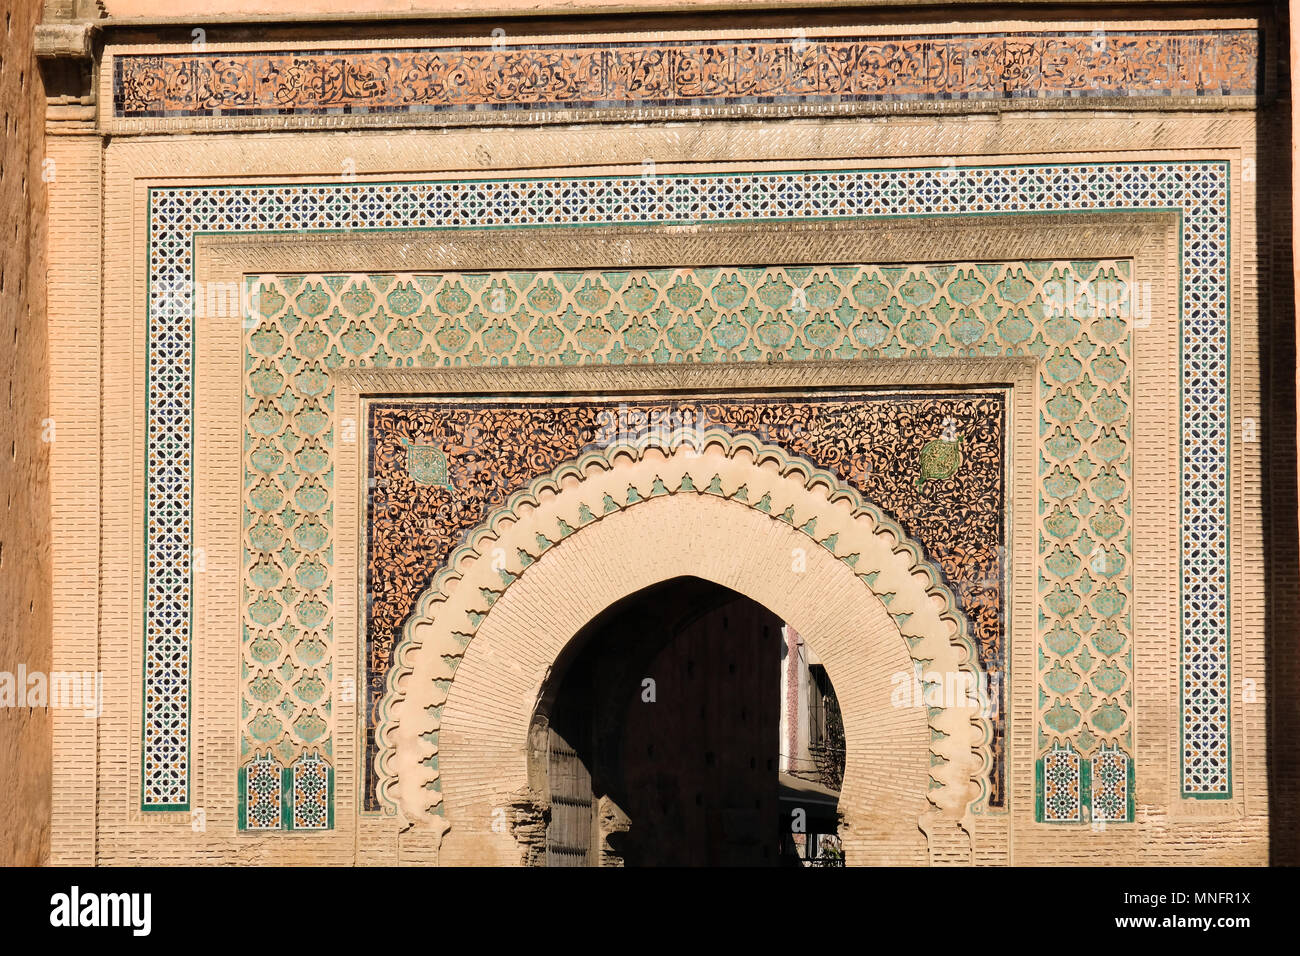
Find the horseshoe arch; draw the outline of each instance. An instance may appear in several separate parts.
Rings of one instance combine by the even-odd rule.
[[[617,445],[584,455],[518,491],[471,533],[418,601],[396,651],[379,725],[380,797],[407,822],[445,830],[439,861],[518,863],[521,851],[513,836],[492,823],[503,808],[513,815],[528,799],[526,740],[539,693],[554,661],[579,629],[609,604],[656,582],[689,573],[743,593],[791,623],[817,651],[839,689],[848,750],[841,804],[846,855],[855,862],[970,862],[974,806],[985,791],[991,730],[978,701],[979,667],[964,617],[936,569],[896,523],[831,474],[755,438],[714,429],[672,449]],[[899,708],[894,689],[918,667],[958,690]]]

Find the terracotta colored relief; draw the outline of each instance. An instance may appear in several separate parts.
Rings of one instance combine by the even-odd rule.
[[[254,288],[257,313],[248,334],[245,691],[245,754],[274,750],[286,762],[311,749],[327,757],[332,626],[331,608],[333,393],[327,372],[343,366],[448,366],[1033,355],[1041,359],[1040,568],[1040,747],[1067,741],[1089,753],[1106,741],[1131,753],[1130,543],[1128,538],[1129,336],[1126,320],[1127,262],[1028,263],[944,266],[766,267],[433,275],[316,275],[267,278]],[[422,494],[473,488],[468,502],[510,490],[493,484],[492,465],[476,443],[416,434],[391,451]],[[970,435],[928,421],[902,437],[913,468],[882,492],[890,502],[924,500],[971,463]],[[787,418],[787,440],[823,467],[835,467],[853,482],[883,481],[888,473],[846,439],[796,437]],[[945,563],[978,632],[999,616],[970,585],[991,570],[968,554]],[[780,427],[777,410],[750,426]],[[550,462],[544,447],[530,453]]]
[[[1001,807],[1003,790],[1001,679],[1005,671],[1004,493],[1005,415],[1001,394],[940,395],[884,393],[879,390],[800,398],[715,396],[683,401],[566,402],[549,398],[532,402],[477,403],[436,401],[373,405],[367,423],[370,444],[367,575],[367,725],[378,726],[394,647],[416,602],[455,547],[513,492],[594,448],[656,440],[668,446],[712,428],[753,436],[834,473],[893,518],[940,568],[968,619],[982,671],[990,677],[990,693],[995,697],[993,762],[988,804]],[[965,447],[959,478],[919,484],[925,448],[947,436]],[[434,448],[447,454],[449,485],[433,485],[412,470],[409,448]],[[374,736],[369,738],[367,794],[374,798]]]
[[[837,104],[869,101],[1051,99],[1086,96],[1198,97],[1254,94],[1258,87],[1259,34],[1255,29],[1135,31],[852,38],[777,37],[729,41],[550,43],[504,46],[445,45],[421,49],[141,54],[122,54],[114,59],[114,110],[117,117],[280,115],[324,113],[504,113],[545,109],[605,109],[674,106],[724,106],[757,103]]]

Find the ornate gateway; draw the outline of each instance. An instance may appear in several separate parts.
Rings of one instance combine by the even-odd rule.
[[[50,300],[52,364],[56,667],[103,672],[112,691],[95,730],[55,719],[53,857],[62,862],[196,861],[606,864],[641,860],[904,864],[1265,861],[1269,855],[1264,686],[1286,663],[1265,656],[1283,599],[1259,557],[1274,504],[1260,489],[1267,442],[1286,442],[1289,398],[1262,395],[1292,309],[1269,190],[1279,188],[1271,21],[1251,17],[1111,23],[980,20],[940,28],[865,9],[801,27],[788,12],[690,14],[633,33],[614,20],[400,21],[241,33],[224,20],[137,30],[107,3],[53,5],[38,37],[50,72],[75,64],[77,103],[50,101]],[[821,807],[814,830],[786,833],[777,817],[792,800]],[[634,707],[653,702],[675,716],[651,727]],[[651,851],[651,825],[688,835]]]

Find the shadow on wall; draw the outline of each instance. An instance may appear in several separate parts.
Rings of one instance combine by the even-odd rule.
[[[7,684],[13,695],[0,693],[0,819],[0,865],[33,865],[48,861],[50,845],[51,771],[51,728],[47,680],[51,665],[51,578],[48,455],[58,425],[48,420],[45,272],[44,91],[33,54],[33,33],[41,11],[40,0],[17,0],[6,5],[0,25],[0,105],[5,125],[0,144],[0,346],[7,357],[0,367],[0,496],[0,690]]]
[[[1270,862],[1275,865],[1300,865],[1300,692],[1300,643],[1295,636],[1300,632],[1300,529],[1297,522],[1297,448],[1296,381],[1298,372],[1295,327],[1296,286],[1292,260],[1293,175],[1290,76],[1295,54],[1286,49],[1288,33],[1287,3],[1275,3],[1281,49],[1278,56],[1278,96],[1259,112],[1255,160],[1260,174],[1252,182],[1242,182],[1245,190],[1258,189],[1257,208],[1270,211],[1257,220],[1258,249],[1273,251],[1272,284],[1261,284],[1260,345],[1261,417],[1257,436],[1248,436],[1244,419],[1237,437],[1243,441],[1256,438],[1262,460],[1264,555],[1266,591],[1267,719],[1268,730]]]

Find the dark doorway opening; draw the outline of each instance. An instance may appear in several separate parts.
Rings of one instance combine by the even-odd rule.
[[[766,608],[738,593],[699,578],[681,577],[652,586],[613,605],[580,631],[557,663],[543,694],[532,733],[532,760],[544,778],[549,807],[543,863],[550,866],[746,866],[807,865],[836,830],[838,790],[794,771],[787,754],[791,716],[824,747],[826,725],[804,717],[810,703],[839,712],[825,671],[806,682],[814,693],[792,700],[787,684],[787,627]],[[836,772],[843,777],[843,747]]]

